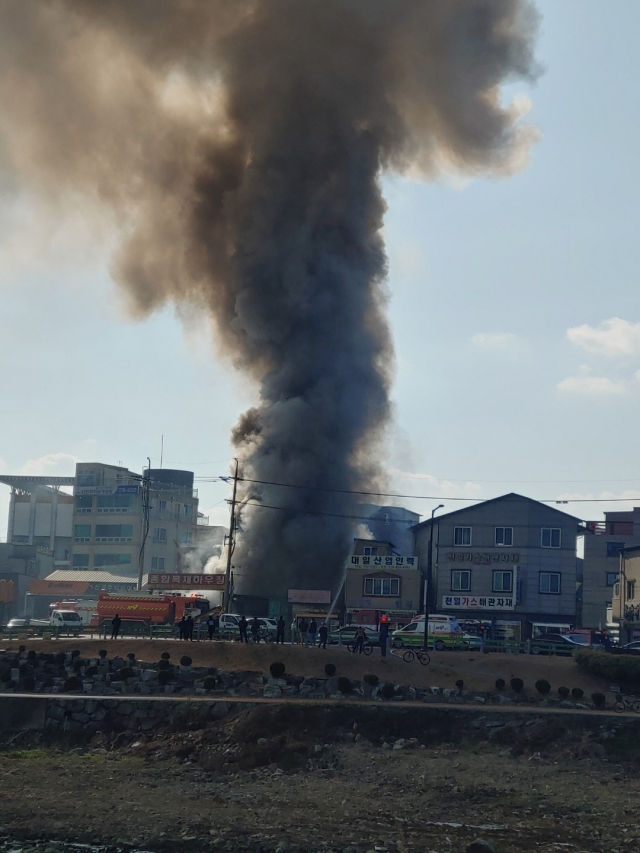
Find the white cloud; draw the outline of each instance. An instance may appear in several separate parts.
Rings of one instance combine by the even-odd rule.
[[[570,342],[590,352],[611,357],[622,357],[640,354],[640,323],[632,323],[617,317],[603,321],[597,328],[585,324],[567,329],[567,337]]]
[[[617,383],[606,377],[594,377],[583,373],[578,376],[568,377],[558,383],[557,387],[560,392],[588,396],[602,396],[621,395],[626,393],[626,389],[623,384]]]
[[[393,491],[404,494],[411,494],[422,495],[429,493],[437,497],[460,497],[472,500],[483,497],[483,490],[481,485],[472,481],[462,482],[455,482],[447,480],[439,480],[432,475],[411,473],[391,468],[389,473],[393,479]],[[371,496],[372,501],[380,502],[375,496]]]
[[[503,350],[511,347],[518,342],[518,337],[512,333],[477,333],[470,338],[473,345],[486,350]]]
[[[53,474],[52,470],[59,466],[63,467],[72,475],[72,469],[79,460],[77,457],[64,453],[51,453],[43,456],[37,459],[28,460],[17,472],[19,474],[36,476],[40,475]]]

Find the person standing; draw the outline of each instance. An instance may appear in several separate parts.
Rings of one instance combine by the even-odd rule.
[[[353,651],[362,654],[364,650],[365,634],[364,628],[362,626],[358,626],[354,639],[354,647]]]
[[[194,621],[190,613],[186,620],[185,627],[185,639],[189,641],[193,641]]]
[[[180,641],[185,640],[186,630],[186,617],[184,614],[178,624],[179,637]]]
[[[240,636],[240,642],[248,643],[247,634],[247,630],[248,624],[246,619],[243,615],[239,621],[238,625]]]
[[[321,626],[319,630],[319,636],[320,640],[318,648],[326,649],[326,646],[328,638],[328,629],[325,621]]]
[[[295,616],[291,624],[291,644],[293,645],[297,644],[298,640],[298,634],[299,630]]]
[[[302,645],[308,645],[309,638],[308,635],[309,625],[304,617],[299,621],[298,627],[300,632],[301,642]]]
[[[283,616],[281,615],[278,620],[277,624],[276,633],[276,644],[284,644],[285,626],[285,621]]]
[[[316,642],[317,628],[317,624],[314,618],[309,624],[309,630],[310,646],[315,647]]]
[[[212,641],[216,632],[217,625],[216,624],[216,620],[212,613],[207,617],[207,627],[209,640]]]
[[[389,630],[389,621],[385,618],[380,622],[379,629],[379,641],[381,652],[382,657],[386,657],[387,651],[388,638]]]
[[[111,623],[112,625],[112,630],[111,639],[117,639],[121,627],[122,621],[117,613]]]
[[[254,643],[258,643],[259,639],[260,623],[258,618],[254,617],[250,624],[250,628],[252,636],[252,640]]]

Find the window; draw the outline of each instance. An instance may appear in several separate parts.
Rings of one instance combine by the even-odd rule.
[[[512,592],[512,572],[508,571],[493,571],[493,592]]]
[[[95,486],[95,471],[86,469],[78,472],[77,477],[77,485],[80,487],[91,487]]]
[[[627,602],[635,600],[635,581],[627,581],[627,594],[626,596]]]
[[[621,552],[624,547],[624,542],[606,542],[607,550],[607,557],[619,557]]]
[[[541,572],[539,578],[539,590],[541,594],[560,594],[561,590],[561,573]]]
[[[96,554],[94,557],[94,567],[129,565],[131,564],[132,560],[131,554],[108,554]]]
[[[75,511],[80,514],[85,513],[91,513],[92,509],[92,504],[93,500],[91,496],[76,496],[75,501]]]
[[[158,503],[158,510],[161,512],[166,511],[167,501],[165,500],[159,500]]]
[[[455,570],[451,572],[451,591],[466,591],[470,590],[470,578],[471,572],[467,570]]]
[[[89,568],[89,554],[73,554],[73,568]]]
[[[495,546],[512,546],[513,542],[513,528],[509,527],[495,527]]]
[[[79,525],[75,525],[74,532],[74,537],[76,542],[89,541],[91,537],[91,524],[81,524]]]
[[[606,586],[614,586],[618,578],[619,572],[606,572]]]
[[[165,528],[154,528],[153,533],[153,541],[160,542],[166,542],[167,536],[167,532]]]
[[[151,566],[153,571],[164,571],[165,567],[165,557],[152,557]]]
[[[133,505],[133,495],[123,495],[113,494],[115,495],[97,496],[97,512],[127,512]]]
[[[454,527],[454,545],[459,546],[466,546],[471,545],[471,527]]]
[[[378,548],[376,545],[375,547],[371,546],[366,546],[363,550],[363,554],[366,556],[378,556]]]
[[[184,504],[184,513],[185,517],[190,518],[193,516],[193,505],[188,504]]]
[[[365,596],[380,596],[395,597],[399,596],[400,582],[398,578],[393,578],[367,577],[364,581]]]
[[[542,528],[541,534],[541,546],[544,548],[560,548],[561,538],[561,530],[558,528]]]
[[[620,595],[620,584],[621,583],[617,582],[614,585],[614,597],[619,599]]]
[[[133,529],[133,525],[96,525],[96,541],[130,540],[132,537]]]
[[[182,535],[181,540],[182,544],[191,544],[192,542],[192,531],[186,531],[182,533]]]

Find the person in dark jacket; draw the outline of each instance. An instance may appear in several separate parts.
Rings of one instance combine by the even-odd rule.
[[[386,658],[389,630],[389,623],[387,619],[383,619],[380,623],[379,628],[379,642],[382,656]]]
[[[185,635],[185,639],[189,641],[193,641],[194,621],[191,615],[189,615],[186,620]]]
[[[328,629],[326,623],[323,623],[319,630],[319,636],[320,640],[318,648],[326,649],[326,646],[328,638]]]
[[[364,643],[366,638],[364,629],[362,626],[358,626],[354,639],[354,652],[363,653],[364,649]]]
[[[179,638],[181,641],[186,639],[186,616],[183,614],[182,618],[178,623]]]
[[[285,628],[285,621],[283,616],[281,615],[278,620],[277,624],[276,635],[276,644],[284,644]]]
[[[120,629],[122,621],[117,613],[111,623],[112,625],[112,630],[111,639],[117,639]]]
[[[248,643],[247,634],[247,628],[248,624],[246,619],[243,615],[239,621],[238,625],[240,636],[240,642]]]
[[[257,617],[254,617],[250,624],[250,628],[252,636],[252,641],[256,643],[259,642],[260,623]]]
[[[298,622],[298,628],[300,632],[301,642],[302,645],[308,645],[308,623],[304,617]]]
[[[207,625],[209,640],[213,641],[218,626],[216,617],[211,613],[207,619]]]
[[[310,644],[312,647],[316,645],[317,625],[315,619],[312,619],[309,625],[309,634]]]

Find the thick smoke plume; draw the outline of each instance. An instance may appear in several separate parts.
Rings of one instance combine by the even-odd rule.
[[[532,43],[537,18],[526,0],[4,0],[0,6],[0,165],[7,179],[55,211],[111,211],[120,246],[113,260],[112,275],[130,296],[133,310],[141,316],[168,302],[193,305],[211,315],[221,347],[259,386],[259,404],[241,418],[233,435],[244,478],[299,486],[295,489],[244,482],[243,530],[234,559],[242,591],[276,598],[290,587],[329,588],[339,578],[355,522],[339,517],[359,514],[347,491],[372,489],[379,480],[379,444],[390,415],[389,387],[394,355],[385,316],[386,259],[382,237],[384,204],[378,179],[384,170],[418,173],[429,178],[444,172],[502,175],[525,163],[533,132],[518,125],[519,109],[502,105],[500,86],[511,78],[533,74]]]

